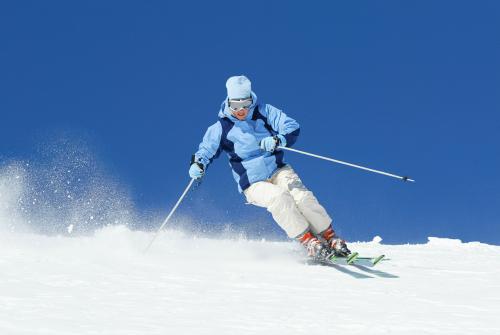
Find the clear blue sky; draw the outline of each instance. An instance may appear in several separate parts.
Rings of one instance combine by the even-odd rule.
[[[416,178],[417,183],[411,184],[290,153],[285,156],[335,219],[335,226],[348,240],[366,240],[380,234],[387,243],[424,242],[427,236],[442,236],[500,244],[500,5],[498,1],[178,1],[83,1],[13,1],[0,4],[0,160],[33,157],[36,145],[65,133],[86,143],[105,167],[132,194],[137,209],[168,212],[188,182],[188,163],[206,128],[215,121],[221,100],[225,97],[225,80],[232,75],[247,74],[260,100],[275,105],[299,121],[302,129],[297,148]],[[206,226],[232,221],[237,226],[278,233],[264,209],[244,205],[244,200],[238,193],[224,155],[211,166],[203,184],[189,195],[179,212]]]

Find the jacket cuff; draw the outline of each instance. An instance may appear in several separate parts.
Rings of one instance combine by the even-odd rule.
[[[279,134],[275,136],[279,139],[279,141],[278,145],[281,146],[286,147],[287,143],[287,141],[285,137],[286,136],[280,135],[282,134]]]
[[[298,127],[297,129],[293,131],[290,133],[283,135],[284,136],[286,140],[285,142],[287,145],[287,147],[292,147],[297,140],[300,133],[300,129]]]
[[[204,164],[202,158],[198,157],[197,157],[194,155],[192,155],[190,165],[193,165],[191,164],[196,163],[204,172],[206,167],[207,164]]]

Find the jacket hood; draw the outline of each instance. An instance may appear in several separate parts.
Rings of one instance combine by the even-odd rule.
[[[218,116],[222,118],[225,117],[229,118],[230,120],[234,122],[239,121],[236,117],[233,116],[229,108],[228,103],[228,97],[226,97],[223,102],[222,101],[220,112],[219,110]],[[251,120],[254,112],[254,110],[257,105],[257,98],[256,94],[252,91],[251,94],[253,102],[249,109],[248,115],[244,121],[249,120]]]

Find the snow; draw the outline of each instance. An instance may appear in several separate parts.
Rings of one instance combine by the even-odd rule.
[[[365,255],[386,254],[391,259],[366,272],[354,267],[335,268],[305,264],[301,247],[295,243],[231,238],[204,238],[173,230],[163,231],[148,252],[144,254],[144,248],[153,236],[150,232],[132,231],[123,226],[108,226],[88,236],[47,236],[24,232],[2,232],[0,239],[0,334],[322,334],[500,334],[500,247],[431,237],[426,245],[385,245],[379,242],[351,243],[351,248]]]

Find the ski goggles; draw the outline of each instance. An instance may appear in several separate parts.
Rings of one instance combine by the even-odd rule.
[[[253,102],[251,98],[248,98],[244,99],[235,99],[229,100],[229,107],[232,112],[236,112],[250,107],[251,106]]]

